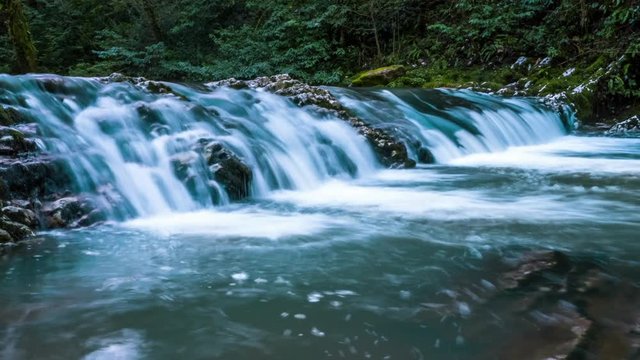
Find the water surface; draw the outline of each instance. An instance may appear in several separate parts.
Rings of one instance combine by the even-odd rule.
[[[2,358],[187,359],[313,359],[344,358],[403,359],[534,358],[544,321],[562,318],[562,311],[539,307],[515,312],[517,298],[494,301],[500,279],[524,253],[546,249],[560,250],[574,260],[602,266],[610,276],[639,285],[640,240],[640,139],[564,136],[547,144],[509,148],[505,151],[472,154],[411,170],[379,170],[355,179],[334,179],[303,189],[280,189],[255,200],[192,212],[158,214],[81,230],[43,233],[39,238],[4,255],[0,261],[0,353]]]

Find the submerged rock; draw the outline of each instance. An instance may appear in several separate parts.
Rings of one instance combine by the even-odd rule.
[[[231,79],[206,84],[211,87],[225,86],[238,89],[245,88],[262,88],[275,94],[288,97],[298,106],[310,106],[320,113],[336,117],[347,122],[368,140],[380,161],[387,167],[396,168],[413,168],[416,164],[415,160],[409,158],[407,150],[403,143],[385,130],[371,126],[361,119],[352,115],[329,91],[323,88],[309,85],[293,79],[289,75],[283,74],[269,77],[262,77],[248,81]]]
[[[537,277],[544,276],[545,273],[566,271],[569,265],[569,259],[562,253],[555,251],[536,252],[527,254],[520,260],[518,265],[515,269],[504,274],[500,282],[503,289],[515,289],[526,285],[534,281]]]

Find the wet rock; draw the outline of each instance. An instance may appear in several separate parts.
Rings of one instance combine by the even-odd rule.
[[[168,85],[162,82],[155,81],[147,79],[143,77],[134,77],[126,76],[122,74],[118,73],[114,73],[109,76],[98,79],[104,83],[121,83],[126,82],[154,94],[161,94],[172,95],[177,97],[181,99],[186,99],[184,96],[176,91]]]
[[[72,228],[91,225],[96,223],[105,219],[104,213],[98,208],[94,202],[87,198],[70,196],[45,204],[42,210],[44,216],[45,226],[48,228]]]
[[[250,185],[252,178],[252,171],[242,160],[231,151],[218,142],[213,142],[206,145],[203,150],[204,157],[215,180],[219,183],[223,185],[229,196],[233,200],[239,200],[249,196]]]
[[[427,164],[431,164],[435,162],[435,158],[433,154],[429,149],[422,147],[418,150],[418,161],[421,163]]]
[[[521,56],[509,67],[513,70],[528,71],[532,70],[531,69],[534,65],[533,61],[529,58],[525,56]]]
[[[62,193],[68,190],[69,185],[72,181],[66,168],[65,162],[61,159],[44,155],[42,156],[30,157],[22,159],[8,158],[0,158],[0,199],[19,199],[42,198]]]
[[[33,231],[27,226],[23,224],[11,221],[5,218],[0,219],[0,228],[8,233],[12,237],[14,241],[18,241],[30,236],[34,235]]]
[[[618,136],[629,135],[640,135],[640,116],[636,115],[623,121],[619,122],[611,127],[606,133],[608,135]]]
[[[182,181],[193,196],[197,195],[196,190],[196,183],[198,175],[197,171],[193,169],[197,162],[201,161],[199,155],[194,151],[187,152],[184,152],[173,155],[170,161],[175,175],[178,179]]]
[[[545,359],[561,359],[580,358],[581,347],[588,339],[593,323],[588,319],[580,314],[576,306],[568,302],[560,301],[545,307],[532,311],[526,315],[524,319],[519,319],[511,325],[514,331],[514,337],[505,339],[504,345],[497,350],[493,355],[486,358],[511,359],[528,359],[532,360]]]
[[[0,126],[9,126],[19,124],[25,120],[24,116],[18,111],[14,108],[8,107],[7,108],[0,106]]]
[[[571,285],[574,290],[574,296],[581,305],[582,311],[593,321],[594,325],[588,340],[582,344],[581,351],[587,358],[598,359],[633,359],[640,349],[640,306],[640,288],[631,281],[611,275],[598,268],[591,268],[585,271],[577,271],[572,277]]]
[[[239,80],[235,78],[229,78],[231,79],[227,79],[215,82],[216,83],[211,83],[211,85],[222,87],[227,87],[235,89],[243,89],[250,88],[250,82],[248,81],[243,80]],[[257,85],[254,87],[258,87]]]
[[[560,272],[567,271],[570,265],[569,259],[563,253],[556,251],[546,251],[542,252],[536,252],[525,255],[520,261],[515,269],[504,274],[500,280],[501,289],[514,289],[525,286],[549,272]]]
[[[0,126],[0,155],[13,156],[23,153],[37,151],[38,147],[35,140],[27,138],[23,132],[14,128]]]
[[[196,164],[201,161],[206,165],[213,179],[218,183],[223,186],[228,195],[231,200],[240,200],[249,196],[249,191],[253,174],[250,168],[231,150],[221,143],[211,139],[202,139],[193,146],[192,151],[184,152],[176,154],[172,157],[171,162],[177,178],[184,182],[188,189],[193,192],[195,188],[195,183],[198,172],[193,169]]]
[[[269,77],[261,77],[256,79],[245,81],[234,79],[220,81],[206,84],[210,87],[228,86],[235,88],[262,88],[275,94],[288,97],[298,106],[310,106],[320,113],[336,117],[348,123],[368,140],[379,159],[385,166],[393,168],[414,168],[417,162],[409,157],[405,145],[386,130],[373,127],[360,118],[354,116],[326,89],[309,85],[293,79],[288,75],[282,74]]]
[[[0,244],[14,242],[14,240],[13,238],[7,231],[0,229]]]
[[[386,85],[395,79],[401,77],[407,72],[403,65],[395,65],[362,72],[353,77],[351,82],[351,86],[366,87]]]
[[[38,224],[38,219],[35,213],[28,209],[22,208],[15,206],[5,206],[1,211],[4,216],[10,220],[16,222],[23,224],[31,228],[35,228]]]

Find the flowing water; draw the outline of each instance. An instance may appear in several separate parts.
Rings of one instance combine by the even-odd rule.
[[[0,259],[0,358],[112,359],[326,359],[411,359],[524,358],[510,355],[517,347],[529,354],[536,339],[527,339],[543,320],[560,316],[537,309],[515,312],[509,301],[490,301],[502,275],[523,253],[552,248],[573,257],[605,266],[612,277],[630,279],[637,287],[640,221],[640,139],[566,135],[571,121],[542,107],[532,100],[508,100],[462,91],[361,91],[331,89],[337,96],[363,118],[404,135],[414,155],[427,148],[438,163],[409,170],[383,170],[362,138],[338,119],[319,116],[272,95],[252,90],[200,89],[171,85],[190,101],[145,93],[123,84],[101,84],[96,80],[66,79],[68,96],[55,98],[26,78],[9,90],[48,133],[42,147],[67,157],[80,189],[87,192],[109,183],[128,200],[109,223],[82,230],[45,232],[26,246],[16,248]],[[255,175],[250,199],[237,203],[229,202],[223,190],[202,173],[200,193],[190,193],[172,173],[168,158],[202,137],[222,141],[252,166]],[[162,129],[142,124],[141,105],[161,119]]]

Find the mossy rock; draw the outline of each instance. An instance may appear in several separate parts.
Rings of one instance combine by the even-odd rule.
[[[351,86],[366,87],[383,86],[402,76],[406,73],[405,67],[401,65],[393,65],[390,66],[379,68],[372,70],[364,71],[354,76],[351,80]]]
[[[583,121],[587,121],[589,122],[593,121],[594,111],[593,106],[594,98],[592,93],[588,91],[585,91],[581,93],[572,93],[568,95],[568,101],[572,104],[575,111],[577,117]]]
[[[16,110],[10,107],[6,108],[0,106],[0,126],[9,126],[14,125],[20,123],[24,121],[23,115]]]

